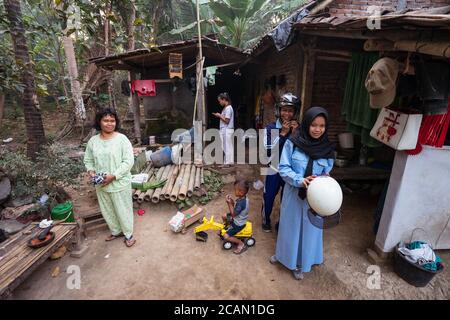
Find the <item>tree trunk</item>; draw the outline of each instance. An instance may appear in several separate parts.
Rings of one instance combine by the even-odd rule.
[[[80,83],[78,79],[78,71],[72,37],[68,36],[63,36],[63,43],[68,69],[71,87],[72,97],[74,101],[75,113],[77,124],[82,127],[86,118],[86,112],[82,96],[82,93]]]
[[[136,15],[135,0],[130,0],[129,3],[130,8],[130,12],[127,23],[127,30],[128,38],[127,47],[127,51],[133,51],[135,48],[135,39],[134,35],[135,31],[135,26],[134,26]],[[126,118],[128,119],[133,118],[134,111],[133,104],[133,97],[131,93],[129,98],[128,105],[128,113]],[[128,75],[128,80],[131,85],[131,72],[129,72]]]
[[[25,120],[27,135],[27,156],[34,159],[41,146],[45,143],[46,139],[35,86],[35,81],[34,72],[30,58],[23,24],[20,4],[20,0],[5,0],[4,3],[9,22],[14,51],[17,64],[22,67],[21,74],[22,83],[24,84],[23,99],[23,105]]]
[[[110,21],[108,17],[111,12],[111,2],[108,2],[106,6],[106,10],[105,11],[106,15],[104,28],[105,50],[105,56],[109,55],[110,44],[111,34]],[[107,89],[111,108],[114,110],[116,109],[114,96],[113,95],[113,73],[112,71],[109,77],[108,76],[107,85]]]
[[[5,95],[4,93],[0,93],[0,128],[1,126],[4,114],[5,104]]]
[[[161,4],[159,1],[158,4],[155,5],[152,18],[152,33],[150,41],[151,45],[156,45],[157,41],[158,27],[160,6]]]

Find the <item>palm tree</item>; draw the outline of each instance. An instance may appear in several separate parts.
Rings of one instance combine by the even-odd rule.
[[[15,55],[16,63],[21,69],[21,80],[24,86],[23,95],[23,105],[25,120],[27,135],[27,154],[30,158],[34,159],[40,148],[46,141],[44,129],[36,91],[34,71],[30,59],[21,12],[20,0],[5,0],[4,4],[7,16],[9,22],[14,51]]]

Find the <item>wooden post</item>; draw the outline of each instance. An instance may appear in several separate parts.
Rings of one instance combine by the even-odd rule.
[[[198,44],[199,52],[197,61],[201,63],[197,65],[197,90],[199,90],[198,95],[198,119],[202,121],[203,129],[203,133],[206,128],[206,117],[205,94],[203,80],[203,64],[202,39],[200,23],[200,9],[199,2],[200,1],[196,0],[197,14],[198,39]]]
[[[133,112],[134,126],[134,130],[135,138],[139,144],[142,142],[141,128],[140,123],[140,102],[137,93],[131,93],[132,98]],[[130,73],[130,80],[133,81],[136,79],[136,75],[134,71],[133,71],[131,72]]]
[[[313,87],[315,67],[315,62],[316,60],[315,53],[312,46],[308,46],[304,47],[303,52],[304,50],[303,70],[302,75],[302,84],[301,99],[302,103],[300,111],[300,121],[302,118],[305,110],[311,107],[312,99]]]

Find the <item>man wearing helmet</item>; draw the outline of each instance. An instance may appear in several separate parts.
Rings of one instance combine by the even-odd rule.
[[[279,148],[279,153],[280,157],[285,142],[292,133],[299,125],[296,119],[300,106],[300,102],[298,98],[291,93],[284,93],[281,97],[277,104],[275,114],[277,118],[275,122],[268,124],[265,129],[265,134],[266,138],[264,144],[269,156],[271,156],[271,150],[275,148]],[[278,172],[274,174],[266,176],[262,208],[261,212],[262,218],[262,230],[265,232],[271,232],[271,225],[270,216],[272,212],[274,201],[280,189],[283,191],[284,182]],[[272,138],[271,134],[271,130],[278,130],[279,134],[278,137]]]

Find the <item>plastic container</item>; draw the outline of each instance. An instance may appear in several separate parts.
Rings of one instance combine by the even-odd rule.
[[[425,287],[433,278],[436,274],[441,272],[443,269],[442,265],[436,272],[426,269],[419,265],[411,262],[399,251],[399,245],[397,245],[395,250],[394,257],[394,270],[396,274],[408,283],[416,287]]]
[[[150,158],[152,162],[154,167],[162,167],[167,165],[172,164],[172,152],[171,147],[167,146],[155,152],[153,152],[150,156]]]
[[[342,133],[338,135],[339,141],[340,146],[344,149],[350,149],[354,148],[354,138],[352,133]]]
[[[64,203],[56,205],[51,211],[51,216],[53,220],[64,220],[64,222],[75,222],[73,211],[73,204],[69,201]]]

